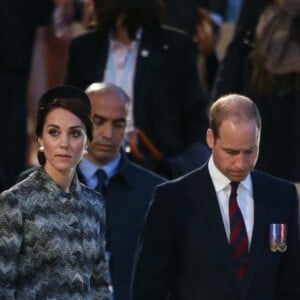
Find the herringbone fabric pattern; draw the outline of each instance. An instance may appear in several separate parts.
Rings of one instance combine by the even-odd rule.
[[[111,300],[111,296],[107,286],[108,272],[104,257],[104,227],[105,217],[104,200],[98,194],[79,183],[76,176],[71,187],[70,193],[64,193],[42,168],[34,172],[26,179],[0,195],[0,299],[50,299],[65,300],[92,299]]]
[[[101,169],[98,169],[96,172],[96,174],[98,182],[96,187],[95,190],[99,192],[104,196],[105,196],[105,191],[106,193],[105,188],[106,190],[105,182],[106,178],[107,180],[107,175],[105,171]]]

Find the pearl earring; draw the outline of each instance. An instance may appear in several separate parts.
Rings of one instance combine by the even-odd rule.
[[[44,146],[40,146],[39,148],[39,152],[44,152]]]

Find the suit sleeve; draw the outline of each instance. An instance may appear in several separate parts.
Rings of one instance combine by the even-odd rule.
[[[151,203],[137,249],[133,274],[131,300],[154,300],[152,299],[161,300],[167,299],[169,292],[169,283],[171,279],[173,262],[172,255],[173,232],[174,228],[172,224],[171,216],[166,205],[166,196],[161,188],[157,188],[154,194],[154,198]]]
[[[278,272],[277,285],[277,294],[276,300],[296,300],[300,299],[300,245],[299,222],[299,202],[296,189],[294,188],[290,193],[290,195],[286,197],[286,201],[290,201],[290,216],[288,226],[287,239],[287,243],[288,247],[280,263],[280,267]]]
[[[208,100],[203,93],[201,89],[196,64],[196,50],[192,42],[187,41],[186,46],[182,48],[183,66],[180,79],[178,82],[178,87],[177,91],[182,101],[182,106],[184,117],[183,124],[185,124],[184,132],[186,139],[186,144],[189,145],[199,141],[205,144],[206,131],[208,127],[208,118],[207,114],[208,104]]]
[[[0,298],[7,300],[11,299],[15,299],[16,286],[17,276],[17,260],[20,249],[22,242],[22,215],[19,208],[18,202],[10,193],[3,192],[0,196]]]
[[[165,158],[167,163],[171,169],[172,177],[176,177],[186,173],[202,165],[208,159],[210,154],[206,142],[206,131],[208,127],[208,115],[207,117],[208,100],[202,92],[196,67],[196,53],[192,43],[187,41],[181,52],[182,60],[182,70],[181,75],[178,81],[178,87],[176,91],[177,95],[181,101],[181,105],[180,109],[182,113],[182,132],[184,139],[185,148],[175,156],[170,156]]]

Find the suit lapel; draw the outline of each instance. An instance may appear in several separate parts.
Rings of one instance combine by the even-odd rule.
[[[251,245],[249,255],[249,264],[248,269],[246,275],[245,283],[243,291],[243,294],[246,294],[250,287],[253,280],[255,280],[255,274],[260,261],[262,256],[264,252],[263,250],[265,241],[267,237],[265,235],[267,231],[263,229],[267,226],[266,220],[268,220],[267,215],[267,210],[264,204],[264,197],[266,197],[265,189],[262,181],[257,179],[255,171],[251,174],[252,178],[253,187],[254,209],[254,224]]]
[[[103,81],[104,77],[105,67],[106,69],[106,63],[108,58],[109,44],[109,36],[108,34],[106,35],[100,35],[97,37],[99,40],[98,45],[96,48],[96,57],[97,55],[96,64],[96,76],[97,80],[102,81]]]
[[[221,279],[229,282],[229,286],[234,284],[233,281],[233,275],[230,257],[230,251],[224,225],[219,206],[216,193],[206,165],[203,169],[199,170],[199,175],[194,176],[194,181],[190,181],[189,196],[194,201],[196,209],[195,228],[202,228],[198,226],[205,226],[208,234],[202,239],[195,239],[199,242],[197,247],[203,247],[202,243],[208,243],[210,257],[207,259],[211,259],[214,267],[207,272],[211,272],[208,276],[217,281]],[[195,236],[197,233],[195,229]]]
[[[161,42],[161,34],[160,30],[151,31],[144,28],[142,34],[141,40],[137,56],[137,60],[134,81],[134,110],[135,120],[138,124],[138,118],[144,115],[145,110],[145,106],[149,104],[144,100],[148,99],[155,100],[155,94],[147,95],[153,91],[158,92],[158,88],[155,88],[155,86],[159,86],[159,81],[157,77],[159,74],[160,67],[162,62],[162,57],[161,53],[162,49]]]

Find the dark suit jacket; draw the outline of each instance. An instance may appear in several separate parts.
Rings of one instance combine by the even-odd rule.
[[[215,191],[206,165],[180,179],[172,181],[157,187],[146,221],[138,249],[133,282],[132,300],[200,300],[279,300],[292,300],[300,299],[300,256],[298,212],[298,201],[295,186],[287,182],[256,171],[252,172],[254,200],[254,225],[250,251],[249,264],[244,286],[240,290],[233,279],[230,257],[230,251]],[[282,223],[287,224],[287,251],[283,253],[271,251],[269,247],[269,227],[270,223]]]
[[[110,267],[114,292],[114,300],[129,300],[129,295],[132,269],[135,251],[145,215],[151,198],[154,187],[164,181],[164,179],[149,171],[131,162],[123,156],[116,175],[110,179],[109,183],[106,189],[106,199],[107,227],[109,231],[110,247],[111,258]],[[79,174],[81,181],[85,181],[81,174]]]
[[[186,34],[169,28],[160,27],[154,30],[143,29],[138,58],[136,62],[136,68],[134,80],[134,112],[135,126],[143,130],[153,143],[167,157],[174,157],[184,152],[189,146],[201,143],[206,145],[205,138],[207,126],[207,116],[206,111],[208,102],[201,92],[196,67],[196,50],[191,40]],[[97,30],[76,38],[71,42],[65,82],[85,89],[90,84],[96,81],[102,81],[106,64],[109,43],[108,34],[100,34]],[[208,154],[207,150],[202,153],[200,149],[196,165],[188,166],[187,171],[192,170],[206,161]],[[148,50],[147,57],[141,54]],[[186,160],[191,159],[187,155]]]

